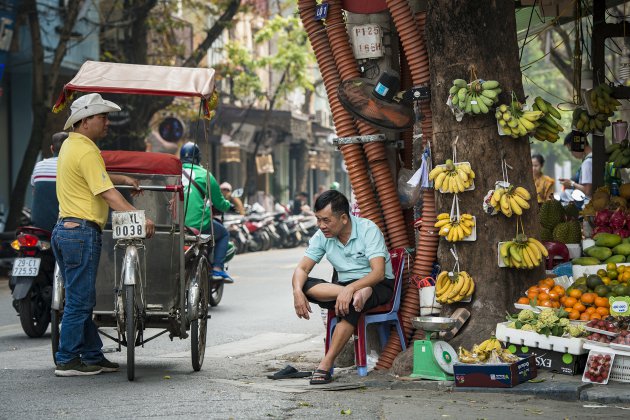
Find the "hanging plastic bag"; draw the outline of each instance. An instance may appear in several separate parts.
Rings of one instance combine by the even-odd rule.
[[[421,190],[418,182],[413,182],[414,171],[402,167],[399,172],[398,181],[398,193],[402,208],[405,209],[413,208],[420,197]],[[412,183],[408,183],[411,179]]]

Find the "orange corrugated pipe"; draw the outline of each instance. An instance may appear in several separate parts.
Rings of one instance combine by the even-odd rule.
[[[353,118],[342,106],[337,95],[337,89],[340,84],[340,80],[336,65],[333,59],[331,50],[324,27],[321,22],[315,20],[315,3],[311,0],[299,0],[298,5],[299,13],[315,54],[325,86],[333,117],[336,132],[339,137],[351,137],[359,135]],[[363,151],[359,144],[348,144],[340,147],[348,172],[351,184],[363,217],[367,218],[375,222],[383,231],[385,227],[370,179]]]
[[[387,237],[391,248],[410,247],[395,182],[387,161],[385,146],[381,141],[362,144],[371,171],[385,221]],[[328,0],[329,7],[326,22],[326,29],[336,65],[342,80],[346,80],[361,77],[350,45],[343,16],[341,0]],[[379,130],[363,122],[358,121],[357,126],[361,135],[379,134]]]

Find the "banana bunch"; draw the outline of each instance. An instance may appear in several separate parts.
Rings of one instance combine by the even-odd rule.
[[[608,117],[612,116],[617,109],[621,104],[618,100],[610,96],[612,89],[608,84],[602,83],[591,90],[587,92],[585,99],[587,107],[591,113],[598,114],[603,114]]]
[[[559,132],[563,132],[564,128],[555,120],[561,120],[561,114],[553,105],[539,96],[535,98],[535,101],[532,107],[533,111],[541,111],[544,115],[538,120],[539,124],[533,134],[536,139],[543,141],[548,141],[554,144],[559,138]]]
[[[611,125],[608,114],[598,113],[593,116],[589,114],[586,109],[579,107],[574,110],[572,120],[572,124],[576,129],[586,133],[594,132],[594,130],[603,131],[606,127]]]
[[[514,240],[502,243],[499,251],[501,259],[508,268],[531,269],[540,265],[543,261],[544,257],[548,257],[548,252],[544,245],[534,238],[528,238],[524,234],[519,234]]]
[[[480,344],[473,347],[473,353],[487,353],[495,350],[500,353],[503,349],[499,340],[493,335],[491,338],[484,341]]]
[[[499,82],[492,80],[484,81],[480,79],[475,80],[469,83],[462,79],[455,79],[452,86],[449,91],[452,104],[463,112],[469,114],[487,114],[492,106],[498,101],[498,96],[501,91],[499,87]]]
[[[624,140],[620,143],[615,143],[610,146],[606,149],[606,153],[610,155],[607,160],[608,163],[613,163],[616,168],[624,168],[630,166],[630,148],[628,148],[629,143],[628,140]]]
[[[459,219],[455,218],[451,219],[450,214],[446,213],[442,213],[437,216],[437,221],[434,227],[439,228],[439,235],[445,237],[450,242],[455,242],[460,241],[467,236],[471,235],[475,222],[472,215],[468,214],[464,214],[460,215]]]
[[[497,109],[495,113],[495,117],[505,134],[515,138],[523,137],[529,134],[533,134],[540,124],[538,120],[545,114],[541,111],[523,111],[523,105],[517,101],[512,101],[511,106],[502,103]]]
[[[530,208],[529,200],[531,199],[531,196],[525,188],[521,187],[515,187],[510,185],[508,188],[497,186],[491,196],[490,203],[497,211],[501,211],[505,216],[510,217],[514,214],[518,215],[522,215],[523,211]]]
[[[463,271],[457,272],[451,277],[447,271],[443,271],[438,275],[436,283],[436,300],[441,303],[446,303],[450,304],[459,301],[472,295],[475,289],[475,284],[473,279],[467,272]]]
[[[464,191],[468,188],[472,186],[475,175],[469,163],[454,163],[449,158],[444,165],[437,165],[429,174],[429,180],[434,180],[434,188],[446,193],[459,193]]]
[[[513,363],[519,361],[519,357],[513,354],[508,349],[502,349],[499,342],[499,348],[497,349],[495,343],[490,338],[490,343],[485,346],[488,349],[482,350],[478,349],[484,344],[479,345],[475,345],[472,352],[462,347],[459,348],[458,355],[459,362],[470,364],[487,363]],[[498,342],[499,341],[495,338],[493,339]]]

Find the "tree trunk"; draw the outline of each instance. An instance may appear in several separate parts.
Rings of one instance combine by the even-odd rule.
[[[426,30],[426,41],[430,59],[433,123],[433,164],[441,164],[452,156],[452,144],[458,136],[457,151],[458,161],[469,161],[476,174],[474,190],[459,194],[461,211],[477,217],[477,240],[473,242],[459,242],[457,247],[461,268],[474,278],[477,286],[472,302],[467,304],[445,305],[444,313],[449,314],[459,307],[465,307],[472,313],[469,321],[452,342],[456,346],[462,344],[468,346],[489,337],[498,322],[504,320],[506,311],[514,312],[513,304],[526,288],[527,283],[543,278],[544,270],[542,266],[532,270],[521,270],[497,267],[497,242],[515,238],[517,216],[508,218],[503,215],[489,216],[482,209],[483,198],[494,186],[495,182],[502,179],[501,160],[503,156],[512,168],[509,172],[510,181],[527,189],[532,195],[531,205],[535,203],[535,188],[531,169],[530,146],[527,138],[514,139],[499,136],[493,109],[486,115],[466,116],[459,124],[445,103],[453,80],[457,78],[470,79],[470,66],[474,65],[479,78],[499,81],[503,90],[500,103],[508,103],[512,90],[523,101],[523,92],[515,27],[515,10],[513,2],[485,0],[469,2],[445,0],[429,2]],[[537,217],[533,209],[523,213],[522,219],[526,234],[535,237],[539,237]],[[454,261],[449,251],[450,244],[442,239],[438,253],[438,259],[444,269],[452,270]],[[450,212],[453,196],[436,192],[438,212]]]

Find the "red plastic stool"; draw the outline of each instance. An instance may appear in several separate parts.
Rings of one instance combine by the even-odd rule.
[[[547,250],[549,254],[546,259],[546,269],[549,270],[553,269],[554,266],[562,263],[570,261],[570,256],[569,251],[566,245],[562,243],[558,242],[543,242],[543,244]],[[560,261],[556,260],[556,256],[560,258]]]

